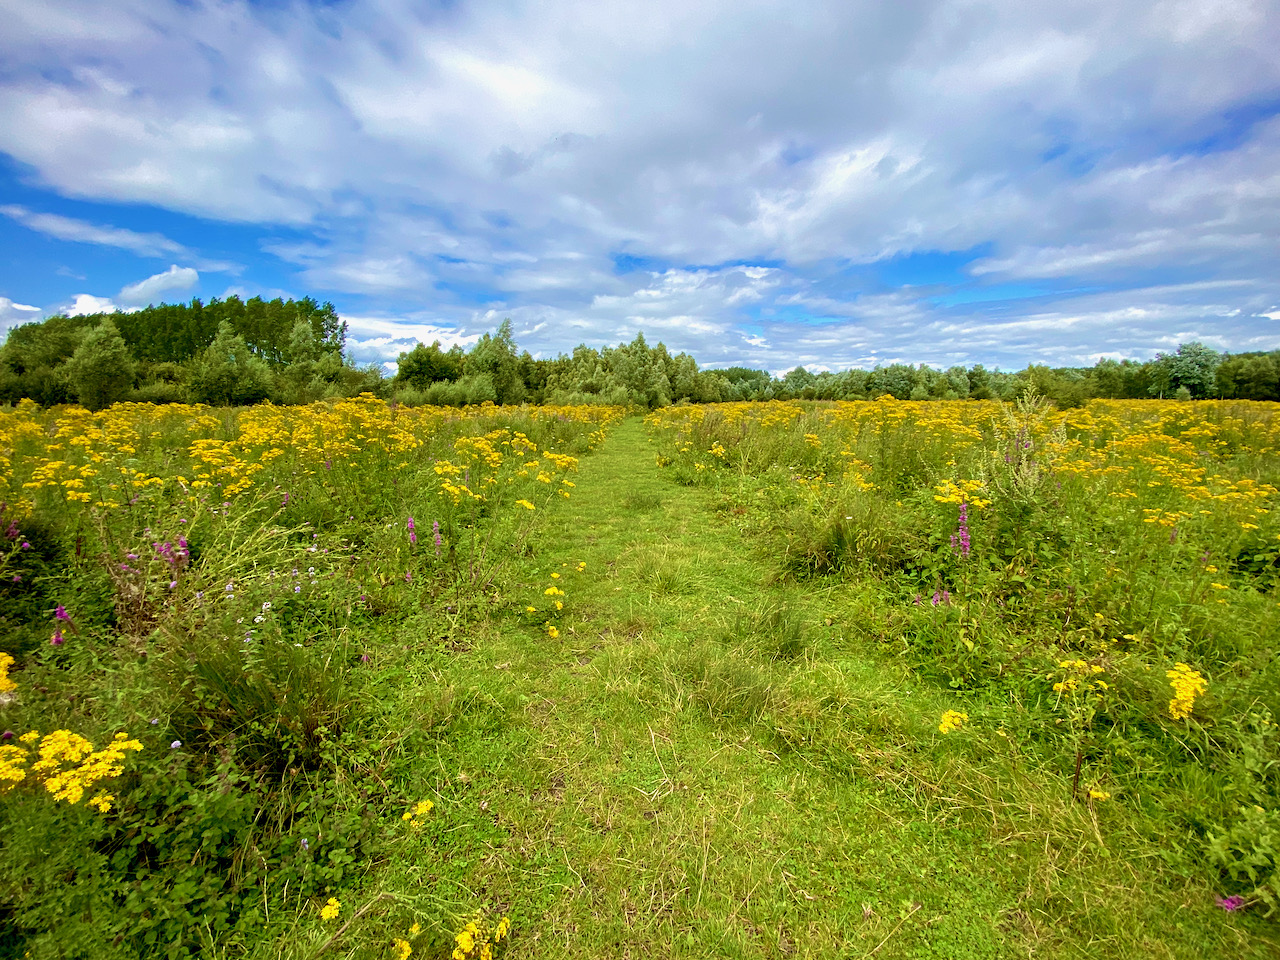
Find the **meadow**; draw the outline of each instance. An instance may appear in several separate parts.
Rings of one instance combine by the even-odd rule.
[[[679,405],[642,415],[619,407],[404,407],[367,397],[295,407],[113,406],[98,412],[23,403],[0,412],[0,957],[758,957],[1275,956],[1280,948],[1280,675],[1278,637],[1280,422],[1274,403],[1099,401],[1060,411],[1031,393],[1016,402],[785,402]]]

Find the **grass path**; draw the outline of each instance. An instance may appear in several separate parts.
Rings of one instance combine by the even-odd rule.
[[[774,577],[763,531],[740,529],[741,508],[712,490],[677,487],[659,472],[639,419],[617,424],[603,448],[583,460],[572,498],[554,505],[525,565],[508,578],[506,612],[465,630],[468,649],[426,652],[410,665],[418,690],[407,704],[415,723],[443,731],[421,757],[407,757],[438,804],[432,843],[389,870],[400,889],[456,891],[510,914],[516,926],[509,955],[531,957],[1178,957],[1275,955],[1253,928],[1213,908],[1210,892],[1166,878],[1150,845],[1127,835],[1118,811],[1092,811],[1067,800],[1062,779],[1016,768],[982,734],[939,736],[936,717],[951,704],[945,692],[913,677],[866,637],[871,585],[836,578],[798,585]],[[553,639],[538,616],[517,613],[529,604],[545,610],[548,586],[563,586],[565,607]]]

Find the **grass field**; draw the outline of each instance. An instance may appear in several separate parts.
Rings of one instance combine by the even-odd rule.
[[[1276,484],[1280,421],[1272,404],[1098,403],[1060,414],[1031,399],[1017,406],[976,403],[747,404],[668,408],[644,418],[608,408],[393,410],[373,401],[251,410],[121,407],[102,412],[0,410],[3,648],[12,658],[0,723],[14,735],[0,746],[0,956],[422,957],[1276,957],[1280,786]]]

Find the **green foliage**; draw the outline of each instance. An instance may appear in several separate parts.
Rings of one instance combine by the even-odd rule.
[[[194,361],[191,370],[189,391],[192,402],[214,405],[241,405],[257,403],[269,396],[272,385],[272,374],[266,362],[252,353],[242,337],[236,334],[230,322],[223,320],[213,341]]]
[[[1234,888],[1260,900],[1266,907],[1269,916],[1280,910],[1280,810],[1252,806],[1239,808],[1238,817],[1221,831],[1210,836],[1207,849],[1211,863],[1226,874]]]
[[[456,381],[462,374],[465,356],[460,346],[456,345],[447,352],[442,350],[438,339],[429,347],[419,342],[412,350],[399,355],[395,385],[413,388],[420,391],[425,390],[435,383]]]
[[[99,410],[124,398],[133,386],[135,366],[128,349],[115,326],[110,320],[106,320],[85,334],[75,352],[61,369],[78,401],[89,410]]]

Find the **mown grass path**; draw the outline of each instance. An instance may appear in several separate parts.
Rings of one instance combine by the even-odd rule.
[[[1137,957],[1266,956],[1273,950],[1213,907],[1210,892],[1164,878],[1152,843],[1125,836],[1122,821],[1068,800],[1061,781],[1008,763],[984,733],[944,738],[936,730],[948,693],[913,676],[876,646],[863,622],[873,584],[839,578],[796,584],[777,577],[766,530],[740,526],[745,508],[708,489],[676,487],[657,468],[640,419],[617,424],[603,448],[583,459],[571,499],[556,503],[523,565],[508,576],[504,612],[468,631],[466,652],[442,655],[420,679],[448,690],[448,706],[423,706],[419,716],[446,715],[451,723],[432,756],[422,760],[424,782],[438,800],[434,852],[394,868],[405,887],[456,889],[511,914],[516,927],[510,955],[533,957]],[[525,607],[547,608],[549,585],[565,590],[556,638]]]

